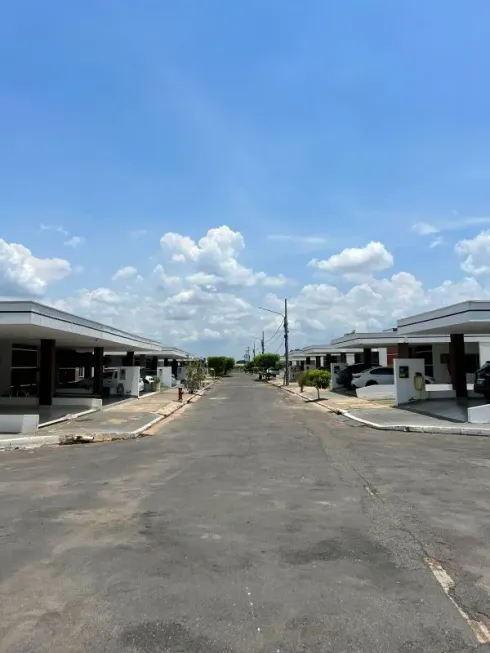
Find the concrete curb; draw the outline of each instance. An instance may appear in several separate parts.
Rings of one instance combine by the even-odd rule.
[[[29,436],[13,436],[5,438],[0,438],[0,451],[16,450],[21,449],[31,449],[49,445],[57,445],[61,446],[79,444],[137,439],[141,437],[146,437],[145,433],[153,426],[169,417],[181,409],[188,404],[201,397],[214,385],[214,381],[209,383],[198,392],[187,397],[180,403],[176,402],[169,411],[162,415],[157,415],[153,419],[143,426],[131,432],[124,433],[110,432],[103,433],[65,434],[46,436],[37,435]],[[90,412],[95,412],[93,409],[77,415],[77,417]]]
[[[0,451],[6,451],[24,449],[35,449],[44,446],[55,445],[59,445],[59,436],[13,436],[9,438],[0,438]]]
[[[276,387],[296,396],[306,403],[314,403],[333,414],[340,415],[373,429],[385,431],[394,431],[441,434],[452,434],[461,435],[490,437],[490,430],[483,430],[477,427],[440,426],[399,424],[381,424],[364,419],[354,415],[343,409],[333,409],[328,406],[317,401],[313,402],[312,400],[303,397],[300,393],[283,386],[276,386]]]
[[[99,409],[88,409],[77,413],[71,413],[61,417],[39,425],[38,430],[66,421],[67,421],[81,417],[91,413],[98,412]]]

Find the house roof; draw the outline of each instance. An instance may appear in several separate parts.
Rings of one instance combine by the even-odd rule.
[[[33,301],[0,301],[0,339],[9,340],[20,344],[36,343],[43,339],[49,339],[56,340],[58,346],[72,347],[78,349],[100,347],[107,349],[121,348],[125,351],[143,351],[156,352],[162,349],[162,345],[156,341],[87,319],[79,317]]]

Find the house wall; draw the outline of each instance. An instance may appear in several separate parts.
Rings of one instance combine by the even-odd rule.
[[[490,340],[488,341],[481,341],[479,344],[479,358],[480,366],[482,366],[485,362],[490,361]]]

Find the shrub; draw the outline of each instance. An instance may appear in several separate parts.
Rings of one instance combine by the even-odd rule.
[[[302,372],[297,376],[296,380],[300,388],[300,391],[303,392],[304,390],[305,385],[308,385],[307,380],[307,372]]]

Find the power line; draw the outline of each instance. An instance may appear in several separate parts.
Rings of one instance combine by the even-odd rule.
[[[273,336],[265,341],[265,342],[269,342],[273,340],[279,332],[279,331],[283,325],[283,321],[282,318],[277,329]]]
[[[281,339],[283,338],[283,334],[279,332],[275,338],[274,339],[274,340],[269,343],[269,346],[273,346],[278,339],[281,338]]]
[[[274,353],[277,354],[279,351],[283,346],[282,342]]]

